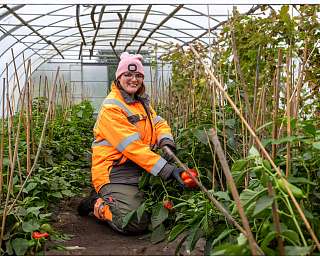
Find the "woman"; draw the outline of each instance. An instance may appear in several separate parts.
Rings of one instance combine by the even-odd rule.
[[[174,177],[183,185],[180,175],[181,169],[170,164],[162,157],[152,150],[158,147],[168,146],[175,151],[175,145],[172,137],[171,130],[166,121],[156,114],[150,105],[149,97],[145,94],[144,73],[141,55],[130,55],[126,52],[121,54],[116,74],[116,79],[112,85],[111,91],[104,101],[99,112],[94,129],[94,135],[95,139],[92,145],[92,181],[95,192],[88,198],[83,200],[78,207],[79,215],[88,215],[92,210],[98,219],[107,221],[112,228],[124,234],[140,233],[146,230],[148,225],[148,216],[144,215],[139,222],[136,217],[123,229],[123,218],[130,212],[138,208],[143,201],[143,195],[138,189],[139,178],[144,171],[166,180],[170,177]]]

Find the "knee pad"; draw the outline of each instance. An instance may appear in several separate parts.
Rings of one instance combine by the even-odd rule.
[[[110,209],[109,205],[107,205],[105,201],[101,198],[98,198],[94,206],[94,214],[99,220],[112,221],[112,213]]]

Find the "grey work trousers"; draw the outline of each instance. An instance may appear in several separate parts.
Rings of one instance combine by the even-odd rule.
[[[149,223],[149,217],[147,213],[144,213],[139,222],[136,213],[133,217],[129,223],[123,228],[123,220],[126,215],[130,212],[137,209],[143,202],[143,192],[139,191],[138,187],[137,185],[117,184],[107,184],[102,187],[99,192],[100,197],[109,205],[112,213],[112,221],[108,221],[109,226],[115,230],[123,234],[140,234],[146,231]]]

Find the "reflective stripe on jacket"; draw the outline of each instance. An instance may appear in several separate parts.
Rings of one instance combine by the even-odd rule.
[[[111,91],[104,101],[99,112],[95,126],[93,130],[95,139],[92,145],[92,182],[97,192],[102,186],[109,183],[117,183],[128,184],[137,183],[141,172],[144,170],[156,176],[167,162],[159,155],[150,150],[162,140],[160,139],[167,138],[173,141],[171,130],[166,121],[156,114],[149,104],[149,102],[142,97],[138,100],[134,99],[129,99],[124,91],[119,90],[114,83]],[[145,109],[142,102],[144,102],[150,114],[151,125]]]

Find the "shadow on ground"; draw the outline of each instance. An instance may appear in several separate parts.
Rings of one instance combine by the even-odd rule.
[[[177,243],[177,241],[169,244],[165,242],[156,244],[152,244],[149,237],[145,235],[133,236],[124,236],[116,233],[105,224],[97,220],[92,216],[82,217],[77,214],[77,206],[80,200],[79,198],[74,198],[64,202],[55,210],[53,227],[64,234],[71,235],[71,239],[59,244],[67,249],[63,251],[50,249],[53,244],[48,244],[45,254],[53,256],[54,255],[174,255]],[[182,249],[178,255],[203,255],[203,244],[200,240],[196,249],[190,254],[186,253],[186,251]]]

